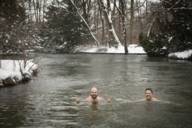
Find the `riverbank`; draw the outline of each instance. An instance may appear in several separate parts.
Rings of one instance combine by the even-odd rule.
[[[171,59],[177,59],[188,60],[192,60],[192,50],[187,50],[180,52],[171,53],[167,56]]]
[[[75,53],[87,53],[102,54],[123,54],[125,53],[124,46],[113,47],[99,46],[82,46],[78,47],[75,51]],[[127,47],[128,49],[128,53],[131,54],[146,54],[146,53],[143,48],[143,47],[136,44],[132,44]]]
[[[37,75],[38,69],[38,65],[34,63],[32,59],[26,61],[22,60],[0,60],[0,87],[11,86],[13,86],[23,82],[26,82],[32,79],[32,75],[33,76]]]

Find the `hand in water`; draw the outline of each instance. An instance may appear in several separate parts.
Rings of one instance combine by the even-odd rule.
[[[80,103],[80,99],[78,98],[75,99],[77,104],[79,104]]]
[[[107,102],[110,103],[112,102],[112,98],[110,96],[108,99],[107,97]]]

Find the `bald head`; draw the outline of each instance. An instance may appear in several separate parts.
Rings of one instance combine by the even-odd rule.
[[[96,99],[98,95],[98,89],[96,87],[92,87],[90,91],[90,96],[93,98],[91,99]]]
[[[98,89],[96,87],[92,87],[91,90],[91,92],[96,91],[97,93]]]

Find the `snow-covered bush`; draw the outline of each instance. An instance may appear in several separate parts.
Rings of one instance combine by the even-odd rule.
[[[141,44],[146,52],[147,52],[148,56],[167,56],[168,52],[167,46],[168,42],[167,44],[168,41],[166,37],[162,34],[156,34],[158,35],[154,35],[149,38],[142,36],[140,38]]]

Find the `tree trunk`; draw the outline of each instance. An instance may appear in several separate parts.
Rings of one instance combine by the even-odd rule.
[[[101,45],[100,44],[100,43],[91,30],[91,29],[86,21],[80,13],[77,7],[74,3],[73,0],[70,0],[70,1],[76,9],[78,14],[85,24],[89,31],[91,35],[95,41],[97,46]]]
[[[125,24],[125,6],[126,8],[125,1],[124,0],[120,0],[121,10],[121,14],[122,12],[121,16],[122,22],[123,34],[124,46],[125,54],[128,54],[127,42],[127,38],[126,40],[127,36],[126,37],[127,33],[127,32]]]
[[[146,7],[145,12],[147,17],[148,11],[148,0],[146,0]]]
[[[87,23],[89,24],[88,20],[88,16],[86,8],[86,1],[84,0],[82,2],[82,6],[83,14],[82,15]]]
[[[149,26],[147,33],[147,37],[149,37],[153,26],[155,22],[156,18],[155,16]]]
[[[103,14],[105,18],[108,25],[108,29],[110,36],[111,39],[112,37],[112,41],[113,40],[118,43],[116,44],[119,46],[121,46],[121,43],[115,31],[112,21],[111,17],[111,13],[112,13],[110,9],[107,9],[104,5],[103,1],[101,0],[99,0],[101,7],[101,8],[103,12]]]
[[[100,5],[99,7],[98,10],[99,8],[101,22],[102,29],[101,42],[103,45],[104,43],[104,38],[105,30],[104,26],[105,28],[104,24],[104,20],[101,7]],[[99,6],[99,2],[98,0],[98,4]]]
[[[131,0],[131,6],[130,10],[131,14],[130,21],[130,44],[134,43],[133,42],[133,38],[132,40],[133,34],[133,27],[134,13],[134,0]]]
[[[43,6],[42,17],[42,21],[44,24],[44,15],[46,14],[44,14],[46,7],[46,3],[47,5],[46,0],[43,0]]]

